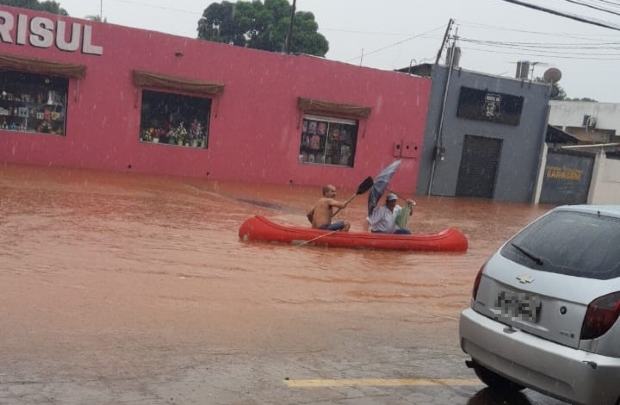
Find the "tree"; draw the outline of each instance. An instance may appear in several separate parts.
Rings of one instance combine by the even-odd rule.
[[[107,21],[107,17],[102,20],[101,16],[99,15],[88,15],[84,17],[86,18],[85,19],[95,22],[102,22],[106,23]]]
[[[565,90],[561,86],[554,82],[553,87],[557,88],[558,92],[556,96],[549,98],[552,100],[566,100],[567,98],[567,96]]]
[[[595,100],[587,97],[583,97],[584,98],[567,98],[564,100],[569,101],[576,101],[593,102],[598,102]]]
[[[557,82],[552,84],[553,88],[557,90],[557,94],[555,96],[551,97],[550,96],[550,100],[567,100],[566,93],[564,89],[563,89]],[[550,84],[542,78],[540,77],[535,77],[533,82],[548,84],[546,85]],[[552,91],[552,94],[556,92]]]
[[[274,52],[283,52],[290,23],[291,6],[287,0],[264,0],[264,4],[259,0],[231,2],[224,0],[220,3],[212,3],[204,10],[203,15],[198,22],[198,38],[223,43]],[[318,25],[314,18],[314,13],[300,11],[295,13],[291,46],[291,53],[304,53],[324,57],[329,48],[328,42],[322,34],[318,33]]]
[[[68,16],[67,11],[60,7],[60,5],[58,2],[49,0],[42,2],[37,1],[39,0],[0,0],[0,4],[10,6],[34,10],[67,16]]]
[[[551,100],[566,101],[579,101],[596,102],[596,100],[587,97],[579,98],[572,98],[567,97],[565,90],[561,86],[556,83],[552,84],[557,90],[557,94],[549,99]],[[550,84],[540,77],[537,77],[533,80],[538,83]]]

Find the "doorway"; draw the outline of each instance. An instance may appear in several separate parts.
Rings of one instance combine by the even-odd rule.
[[[457,183],[456,192],[456,197],[471,197],[492,199],[494,195],[494,191],[502,144],[503,140],[471,135],[465,135]]]

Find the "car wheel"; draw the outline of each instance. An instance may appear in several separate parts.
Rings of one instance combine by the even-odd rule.
[[[474,371],[478,378],[492,390],[503,391],[522,391],[525,387],[519,384],[513,382],[488,369],[478,364],[474,367]]]

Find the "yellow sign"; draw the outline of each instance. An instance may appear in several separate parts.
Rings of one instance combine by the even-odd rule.
[[[546,166],[546,177],[552,179],[558,179],[574,181],[580,181],[583,173],[583,170],[571,168],[554,166]]]

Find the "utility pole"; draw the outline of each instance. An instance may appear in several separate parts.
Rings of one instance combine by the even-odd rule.
[[[437,65],[441,56],[444,47],[453,23],[454,21],[451,17],[450,19],[442,41],[441,46],[439,50],[436,58],[435,65]]]
[[[458,37],[458,27],[452,43],[447,75],[440,114],[437,134],[435,136],[434,158],[432,162],[427,195],[431,196],[434,181],[434,177],[437,164],[437,160],[443,161],[444,159],[445,148],[443,145],[442,135],[443,135],[445,111],[450,87],[452,72],[454,68],[456,49],[456,41]],[[439,57],[438,55],[437,62]]]
[[[286,42],[285,52],[286,54],[290,54],[291,45],[294,21],[294,17],[296,8],[296,0],[293,0],[293,2],[291,8],[291,12],[289,28],[287,37]]]

